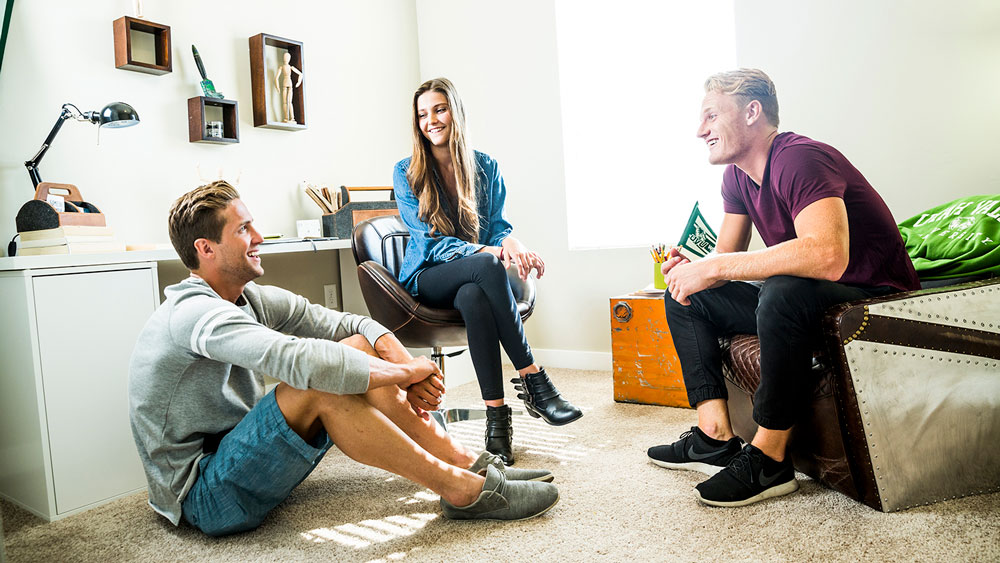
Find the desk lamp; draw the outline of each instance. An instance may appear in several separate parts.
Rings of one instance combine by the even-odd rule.
[[[24,163],[35,188],[42,182],[37,168],[40,161],[52,143],[55,137],[65,121],[72,118],[78,121],[88,121],[98,125],[99,129],[103,127],[118,128],[131,126],[139,123],[139,118],[133,107],[123,102],[114,102],[107,105],[99,112],[95,111],[81,112],[75,105],[68,103],[63,105],[59,118],[44,141],[39,151],[29,160]]]

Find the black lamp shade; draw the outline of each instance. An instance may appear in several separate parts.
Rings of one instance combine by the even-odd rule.
[[[121,102],[114,102],[105,106],[96,117],[99,127],[120,128],[135,125],[139,123],[139,117],[133,107],[128,104]]]

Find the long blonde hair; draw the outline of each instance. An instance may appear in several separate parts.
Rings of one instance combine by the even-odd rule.
[[[473,242],[478,240],[479,222],[476,185],[477,170],[473,152],[468,143],[464,108],[454,85],[447,78],[435,78],[425,82],[414,92],[412,132],[413,152],[407,175],[410,186],[419,203],[419,218],[431,226],[431,233],[454,237]],[[435,162],[430,153],[430,144],[420,129],[417,105],[418,98],[428,91],[436,91],[445,96],[452,117],[449,140],[449,150],[454,169],[457,188],[458,225],[454,225],[444,210],[434,177]]]

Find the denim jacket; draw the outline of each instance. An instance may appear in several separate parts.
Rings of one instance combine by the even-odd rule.
[[[505,215],[506,188],[497,162],[487,154],[475,150],[474,159],[477,167],[476,184],[479,221],[479,231],[476,243],[464,241],[460,238],[431,233],[430,225],[420,220],[418,199],[412,192],[406,175],[411,159],[407,157],[396,164],[393,179],[395,196],[401,217],[410,231],[410,238],[399,274],[399,279],[404,288],[413,295],[417,295],[417,280],[420,272],[429,267],[474,254],[485,246],[498,246],[511,233],[512,228]]]

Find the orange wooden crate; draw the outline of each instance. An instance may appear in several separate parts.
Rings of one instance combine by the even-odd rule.
[[[680,364],[665,317],[663,297],[628,295],[610,298],[614,396],[615,401],[690,408],[688,402]]]

